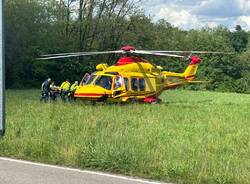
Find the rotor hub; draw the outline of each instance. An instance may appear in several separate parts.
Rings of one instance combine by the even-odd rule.
[[[131,51],[135,51],[136,50],[135,47],[134,47],[130,45],[126,45],[124,46],[120,49],[127,52]]]

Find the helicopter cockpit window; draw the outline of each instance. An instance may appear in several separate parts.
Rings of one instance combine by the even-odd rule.
[[[86,73],[83,78],[81,82],[82,86],[83,85],[87,84],[89,80],[91,77],[92,76],[88,73]]]
[[[96,77],[96,75],[90,75],[89,77],[88,75],[88,80],[83,84],[87,84],[85,85],[90,84],[94,81],[94,80]]]
[[[133,91],[137,91],[138,89],[138,83],[137,78],[131,78],[131,88]]]
[[[139,81],[139,87],[140,91],[145,91],[145,80],[142,78],[140,78]]]
[[[123,77],[119,76],[118,75],[115,79],[114,89],[116,90],[117,89],[121,87],[122,87],[123,81]]]
[[[110,76],[101,76],[96,80],[95,85],[102,87],[108,90],[111,90],[112,84],[112,77]]]

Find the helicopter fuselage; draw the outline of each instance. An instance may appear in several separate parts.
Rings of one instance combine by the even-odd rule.
[[[100,64],[96,66],[97,71],[93,73],[89,76],[87,80],[81,82],[80,86],[76,91],[74,96],[83,100],[100,101],[124,102],[131,101],[149,102],[150,103],[159,101],[161,99],[158,98],[163,91],[167,89],[176,87],[184,84],[185,79],[184,74],[180,73],[167,72],[161,71],[161,67],[153,65],[146,60],[136,57],[124,57],[118,60],[117,64],[108,67],[106,64]]]

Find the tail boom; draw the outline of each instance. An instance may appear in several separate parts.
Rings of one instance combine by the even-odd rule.
[[[165,76],[165,89],[172,89],[177,87],[180,86],[184,85],[189,84],[193,81],[194,81],[196,73],[198,69],[198,66],[201,61],[201,59],[197,56],[193,56],[190,58],[190,62],[188,66],[184,72],[183,73],[179,73],[163,71],[161,74],[164,76]]]

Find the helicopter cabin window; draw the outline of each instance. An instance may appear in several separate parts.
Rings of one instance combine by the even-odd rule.
[[[138,82],[137,78],[131,78],[131,89],[134,91],[138,91]]]
[[[129,86],[128,81],[129,83],[128,78],[124,78],[124,82],[126,91],[127,91],[129,90]]]
[[[139,78],[139,90],[141,91],[145,91],[145,80],[143,78]]]
[[[96,80],[95,85],[99,86],[105,88],[103,89],[111,90],[112,84],[112,77],[110,76],[98,76],[100,77]]]
[[[123,77],[119,76],[116,76],[115,80],[114,87],[115,90],[121,87],[122,87],[123,83]]]

